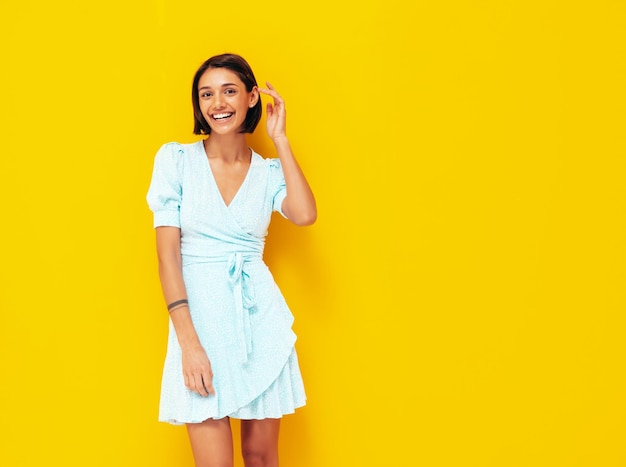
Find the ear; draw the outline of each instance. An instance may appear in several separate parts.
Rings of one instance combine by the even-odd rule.
[[[249,98],[249,108],[253,108],[258,102],[260,97],[259,95],[259,91],[257,86],[254,86],[250,93]]]

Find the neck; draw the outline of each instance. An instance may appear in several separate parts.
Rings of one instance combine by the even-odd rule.
[[[230,135],[211,134],[203,143],[208,158],[218,158],[228,162],[233,162],[243,160],[247,160],[250,156],[251,152],[248,145],[244,134]]]

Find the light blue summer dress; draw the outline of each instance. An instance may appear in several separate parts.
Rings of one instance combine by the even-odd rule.
[[[226,206],[215,181],[203,145],[201,141],[191,144],[167,143],[156,154],[151,182],[147,196],[148,204],[154,215],[154,226],[172,226],[181,228],[181,248],[184,279],[194,326],[212,365],[215,396],[202,397],[186,388],[182,371],[181,352],[171,320],[162,382],[159,420],[173,424],[196,423],[211,418],[218,419],[226,416],[242,419],[279,418],[304,405],[306,399],[294,345],[297,338],[292,330],[293,316],[263,259],[264,244],[272,212],[277,211],[282,214],[281,204],[286,195],[285,181],[279,159],[265,159],[253,151],[250,168],[242,185],[230,204]]]

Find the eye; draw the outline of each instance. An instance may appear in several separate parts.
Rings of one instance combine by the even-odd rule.
[[[236,94],[236,90],[234,89],[226,89],[225,92],[225,94],[229,95],[233,95]]]
[[[208,92],[204,92],[200,94],[200,98],[206,99],[207,98],[211,97],[212,95],[212,93]]]

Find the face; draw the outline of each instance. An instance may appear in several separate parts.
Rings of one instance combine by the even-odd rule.
[[[245,85],[234,72],[225,68],[209,68],[201,77],[198,84],[199,106],[202,113],[213,133],[221,134],[238,133],[245,120],[248,109],[254,106],[260,97],[256,86],[251,92],[247,92]]]

